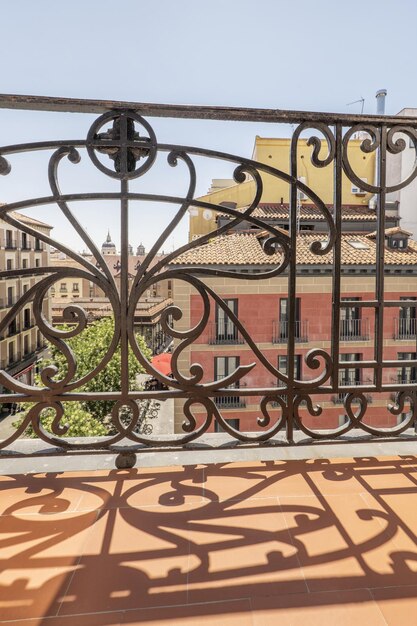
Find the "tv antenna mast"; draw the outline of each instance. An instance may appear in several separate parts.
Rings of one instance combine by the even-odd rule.
[[[346,106],[355,105],[353,104],[361,103],[361,116],[363,113],[365,100],[362,96],[361,98],[355,101],[349,103],[348,102]]]

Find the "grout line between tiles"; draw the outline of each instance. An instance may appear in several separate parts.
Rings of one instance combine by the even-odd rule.
[[[307,593],[312,593],[310,588],[309,587],[305,574],[304,569],[301,564],[298,555],[298,551],[296,551],[295,557],[302,575],[303,580],[307,591]],[[293,538],[289,529],[286,516],[284,512],[283,511],[281,501],[279,496],[277,496],[278,504],[282,513],[287,531],[289,537],[292,545],[295,547],[293,542]]]
[[[375,604],[378,611],[379,612],[382,619],[386,625],[386,626],[390,626],[388,622],[386,621],[385,617],[382,612],[381,608],[379,604],[375,598],[372,592],[372,588],[366,588],[374,604]]]

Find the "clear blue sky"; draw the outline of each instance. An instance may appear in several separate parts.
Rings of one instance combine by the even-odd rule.
[[[375,113],[375,91],[383,87],[388,90],[386,112],[394,114],[404,107],[417,107],[417,82],[415,78],[417,3],[413,0],[398,0],[394,3],[374,0],[350,0],[346,2],[331,0],[258,0],[254,3],[247,0],[155,0],[148,2],[137,0],[15,0],[2,3],[1,34],[2,61],[0,92],[6,93],[118,99],[156,102],[264,107],[360,113],[360,104],[346,106],[350,102],[365,97],[364,113]],[[287,134],[289,129],[270,125],[151,120],[160,141],[198,145],[250,156],[255,135],[276,136]],[[0,111],[0,145],[22,141],[83,137],[94,118],[90,116]],[[30,157],[12,156],[12,175],[0,178],[0,202],[48,193],[45,156],[34,155]],[[173,208],[140,205],[132,211],[130,240],[135,247],[142,239],[148,248],[154,237],[173,212]],[[117,206],[90,206],[75,209],[82,222],[94,238],[101,244],[109,226],[116,241],[119,233]],[[83,156],[82,164],[63,166],[62,191],[113,189],[112,183],[97,176],[89,177],[88,156]],[[143,190],[177,194],[186,189],[185,170],[165,168],[161,165],[138,183]],[[81,245],[55,209],[48,207],[30,213],[53,224],[55,236],[78,249]],[[198,192],[205,193],[212,177],[230,176],[232,167],[215,162],[199,164]],[[177,245],[186,238],[187,227],[185,223],[167,246]]]

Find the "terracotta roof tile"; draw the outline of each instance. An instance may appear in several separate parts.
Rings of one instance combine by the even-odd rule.
[[[260,203],[255,209],[252,214],[254,217],[262,219],[280,219],[284,220],[289,218],[289,204],[276,204]],[[375,210],[371,210],[366,206],[360,207],[348,205],[342,205],[342,215],[344,221],[360,221],[375,222],[377,218]],[[300,211],[300,220],[309,220],[324,221],[325,219],[323,214],[314,204],[302,204]],[[248,206],[235,209],[242,212],[248,208]],[[326,206],[332,211],[333,207],[330,205]],[[227,216],[223,213],[218,213],[218,215]]]
[[[172,264],[191,265],[274,265],[281,259],[281,252],[277,250],[274,255],[266,255],[256,234],[242,234],[234,233],[213,238],[209,243],[188,251],[176,259]],[[341,241],[342,265],[376,265],[376,243],[363,235],[342,234]],[[297,239],[297,263],[301,265],[329,265],[333,260],[333,252],[323,255],[314,254],[311,250],[311,245],[316,241],[327,241],[327,236],[323,233],[309,233],[300,233]],[[408,248],[402,251],[385,249],[385,264],[403,266],[417,265],[417,242],[410,240]]]
[[[406,230],[399,226],[394,227],[385,229],[385,235],[403,234],[407,236],[408,237],[412,236],[412,232]],[[368,238],[376,238],[377,234],[377,230],[372,232],[366,235]]]

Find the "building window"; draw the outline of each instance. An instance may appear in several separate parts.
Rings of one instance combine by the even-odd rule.
[[[30,248],[27,234],[23,232],[21,235],[21,248],[25,250],[31,249]]]
[[[13,238],[13,234],[11,230],[6,230],[6,236],[5,247],[9,249],[13,249],[15,246],[15,241]]]
[[[27,269],[28,265],[28,263],[27,259],[22,259],[22,267],[23,269]]]
[[[41,242],[37,237],[35,240],[35,250],[40,251],[42,250],[42,246]]]
[[[288,355],[278,355],[278,369],[282,374],[287,375],[288,373]],[[294,378],[300,381],[301,377],[301,355],[294,355]],[[278,386],[286,386],[285,383],[278,380]]]
[[[348,416],[345,414],[340,414],[338,418],[338,426],[340,427],[345,425],[349,420]]]
[[[402,339],[415,338],[417,329],[416,324],[416,305],[411,305],[409,306],[400,306],[399,311],[398,328],[396,334],[398,338]],[[417,299],[416,297],[404,296],[399,299],[401,300],[416,301]]]
[[[216,310],[216,321],[215,336],[218,343],[233,343],[237,341],[238,335],[237,328],[225,311],[218,304]],[[237,318],[238,315],[238,299],[223,299],[226,305]]]
[[[240,420],[236,418],[228,418],[230,419],[225,419],[225,422],[230,425],[230,426],[236,430],[240,430]],[[215,432],[226,432],[225,430],[219,422],[215,421],[214,426]]]
[[[25,309],[24,310],[24,328],[26,329],[30,328],[31,324],[31,319],[30,310],[31,309],[27,308]]]
[[[353,367],[351,368],[341,369],[339,372],[339,385],[348,386],[355,386],[361,384],[361,369]],[[362,355],[355,353],[348,353],[344,354],[340,354],[340,362],[351,362],[360,361]]]
[[[10,342],[8,345],[8,357],[9,365],[15,362],[15,350],[14,346],[15,346],[14,342]]]
[[[230,357],[215,357],[214,362],[214,378],[216,381],[221,380],[234,372],[239,365],[240,361],[239,357]],[[235,408],[244,406],[244,401],[238,396],[227,396],[215,398],[215,402],[220,406],[226,408]],[[239,380],[228,387],[228,388],[239,389]]]
[[[28,291],[29,287],[29,285],[28,284],[24,284],[23,287],[23,294],[24,294]]]
[[[7,259],[6,262],[6,270],[13,270],[13,260],[11,259]]]
[[[60,286],[60,292],[67,292],[67,284],[65,283],[61,283]]]
[[[38,268],[40,267],[40,259],[35,259],[35,267]]]
[[[405,366],[399,368],[397,375],[399,384],[414,384],[416,381],[416,366]],[[416,360],[417,353],[413,352],[399,352],[398,355],[398,360]]]
[[[353,307],[340,308],[340,338],[343,340],[353,340],[362,336],[361,319],[361,311],[360,307],[351,306]],[[341,301],[360,301],[360,298],[356,297],[349,297],[345,298],[341,298]]]
[[[279,303],[279,339],[284,340],[288,339],[289,333],[289,303],[288,298],[280,298]],[[295,298],[295,320],[294,335],[296,339],[300,338],[302,333],[301,326],[301,298]]]
[[[7,303],[9,307],[13,305],[14,303],[14,288],[12,287],[8,287],[7,292]]]
[[[29,337],[26,335],[24,338],[24,355],[28,355],[29,353]]]
[[[78,293],[79,293],[79,284],[77,283],[73,283],[73,292]]]

